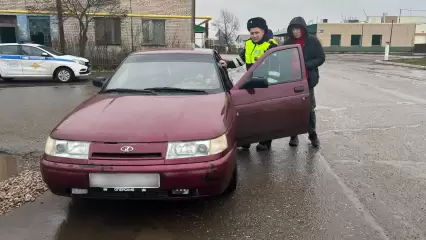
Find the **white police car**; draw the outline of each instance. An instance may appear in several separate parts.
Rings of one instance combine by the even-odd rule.
[[[61,82],[68,82],[76,78],[86,76],[91,74],[91,66],[88,59],[83,58],[70,55],[65,55],[47,46],[36,44],[31,44],[5,43],[0,45],[0,77],[5,81],[10,81],[15,78],[52,78]]]

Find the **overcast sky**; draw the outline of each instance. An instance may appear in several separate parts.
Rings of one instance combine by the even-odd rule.
[[[297,15],[304,17],[306,21],[327,18],[331,22],[341,22],[342,16],[347,18],[352,17],[356,17],[360,20],[364,20],[365,16],[363,10],[370,16],[376,16],[381,15],[386,12],[390,15],[399,15],[400,9],[426,10],[426,0],[197,0],[196,7],[197,15],[210,16],[214,19],[218,18],[220,13],[220,9],[223,8],[235,14],[240,19],[240,32],[246,33],[246,23],[249,18],[259,16],[265,18],[269,26],[274,32],[287,26],[288,22]],[[421,15],[426,16],[426,11],[421,12],[411,12],[411,15]],[[410,15],[409,11],[403,11],[403,15]]]

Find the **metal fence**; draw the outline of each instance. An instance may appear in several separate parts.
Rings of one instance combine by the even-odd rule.
[[[415,44],[413,49],[413,53],[416,54],[426,54],[426,44]]]

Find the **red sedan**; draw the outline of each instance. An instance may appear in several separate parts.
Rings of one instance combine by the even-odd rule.
[[[64,196],[77,196],[93,198],[179,199],[218,195],[233,192],[237,186],[237,164],[236,151],[239,146],[264,140],[281,138],[308,132],[309,106],[309,93],[303,60],[303,54],[298,44],[271,49],[248,71],[234,85],[219,63],[220,57],[215,51],[203,49],[154,51],[134,53],[127,57],[109,79],[96,79],[93,84],[101,88],[99,92],[76,108],[56,126],[48,137],[41,165],[42,178],[54,194]]]

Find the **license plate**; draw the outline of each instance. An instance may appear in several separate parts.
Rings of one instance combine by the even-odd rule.
[[[90,187],[107,188],[122,188],[120,189],[127,188],[131,189],[134,188],[160,188],[160,178],[159,174],[124,174],[102,173],[91,173],[89,175]]]

